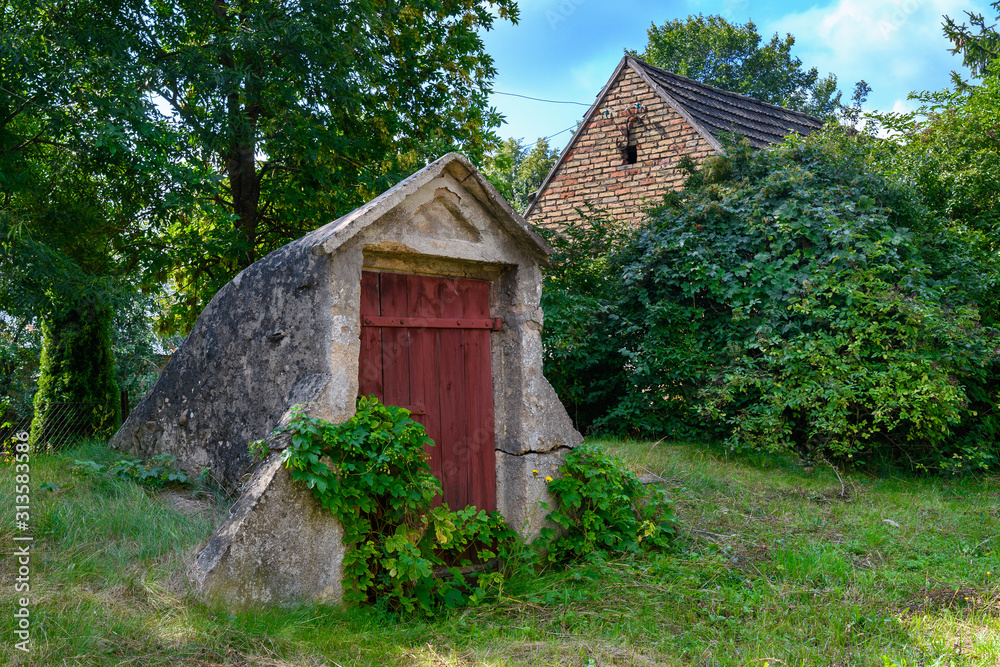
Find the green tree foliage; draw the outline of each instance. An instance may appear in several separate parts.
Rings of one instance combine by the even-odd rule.
[[[558,158],[559,150],[550,149],[547,139],[539,138],[533,147],[525,147],[522,140],[511,138],[500,144],[498,148],[489,156],[483,169],[484,174],[517,212],[524,213],[531,201],[531,197],[541,186],[545,178]]]
[[[980,77],[986,75],[990,65],[1000,59],[1000,36],[994,24],[990,24],[984,15],[966,11],[970,25],[960,24],[946,15],[943,27],[944,34],[955,46],[950,50],[954,54],[962,54],[963,64],[971,69],[973,76]],[[953,79],[960,90],[965,85],[958,73],[953,73]],[[1000,2],[994,2],[990,4],[997,13],[1000,20]]]
[[[491,131],[500,118],[485,102],[494,69],[477,33],[498,18],[517,20],[513,1],[314,2],[294,5],[255,0],[200,6],[183,3],[10,0],[0,12],[0,309],[28,322],[44,320],[52,336],[78,312],[104,312],[98,301],[122,312],[136,286],[157,292],[172,277],[173,310],[162,322],[166,331],[185,331],[208,298],[237,271],[265,253],[338,216],[388,186],[429,158],[456,147],[478,159],[495,138]],[[47,378],[45,386],[80,386],[78,379]],[[57,363],[47,369],[78,369],[80,365]],[[102,333],[92,339],[103,344],[113,338]],[[118,338],[131,327],[118,326]]]
[[[115,43],[114,21],[100,3],[49,4],[36,0],[15,0],[5,3],[0,18],[0,179],[0,259],[8,270],[0,273],[0,306],[38,313],[56,294],[77,293],[90,276],[99,278],[137,271],[156,262],[160,253],[152,252],[143,233],[162,210],[160,205],[169,192],[159,157],[170,151],[175,139],[164,120],[148,113],[153,104],[136,94],[143,89],[138,70],[127,67],[129,59],[108,59],[107,43]]]
[[[201,167],[198,187],[186,182],[173,204],[189,214],[177,217],[164,239],[179,305],[167,328],[185,331],[207,300],[236,273],[263,255],[365,202],[426,162],[448,150],[461,150],[478,162],[496,138],[492,131],[501,118],[486,102],[495,67],[478,36],[498,19],[518,19],[514,0],[408,0],[403,2],[316,0],[292,4],[266,0],[234,0],[205,5],[169,1],[153,3],[119,0],[103,10],[116,33],[115,40],[104,45],[110,60],[143,76],[136,99],[154,96],[169,106],[177,139],[174,158]]]
[[[18,396],[31,391],[35,382],[27,370],[41,363],[34,429],[36,440],[46,440],[52,429],[47,422],[52,402],[99,403],[83,428],[84,433],[106,432],[115,426],[119,400],[115,389],[111,334],[113,314],[128,297],[134,278],[159,263],[161,253],[151,252],[150,233],[161,213],[163,196],[168,193],[161,155],[171,136],[166,127],[145,114],[150,106],[135,99],[142,83],[134,78],[135,71],[103,58],[105,41],[114,36],[101,5],[89,3],[58,5],[16,0],[5,4],[0,15],[0,223],[0,313],[27,330],[44,332],[43,354],[36,343],[16,343],[23,367],[16,375]]]
[[[34,179],[29,187],[9,187],[0,219],[0,309],[15,321],[39,325],[44,338],[39,362],[38,391],[34,399],[35,420],[32,429],[35,442],[47,442],[54,426],[48,423],[53,403],[87,403],[87,418],[78,424],[80,435],[105,434],[119,425],[119,405],[111,343],[113,308],[126,294],[117,278],[126,270],[128,256],[115,251],[123,228],[121,205],[125,198],[108,192],[119,173],[110,161],[97,165],[78,157],[69,144],[54,146],[39,142],[36,150],[27,150],[11,162],[19,162]],[[19,347],[18,356],[28,369],[38,357],[36,347]],[[15,395],[31,389],[32,379],[21,371]],[[76,143],[78,137],[62,136]]]
[[[762,101],[809,113],[819,117],[831,117],[839,109],[841,93],[837,88],[837,77],[832,74],[821,78],[816,68],[804,70],[800,59],[792,57],[791,50],[796,40],[789,33],[783,40],[776,32],[766,44],[751,20],[744,24],[732,23],[717,15],[700,15],[666,21],[662,26],[652,25],[648,30],[648,42],[645,51],[637,56],[653,65],[724,89],[753,97]]]
[[[617,341],[619,374],[624,390],[594,428],[650,436],[722,436],[737,448],[795,449],[803,453],[866,458],[875,452],[919,465],[945,467],[981,466],[995,462],[997,453],[1000,357],[996,329],[981,324],[977,291],[966,290],[960,277],[947,277],[952,256],[947,242],[949,223],[925,208],[907,189],[870,169],[868,145],[836,130],[805,139],[795,138],[766,152],[731,146],[726,169],[703,169],[693,175],[685,193],[654,213],[634,241],[609,257],[605,280],[621,280],[621,290],[592,326]],[[589,354],[601,358],[600,375],[614,363],[592,337],[582,336],[575,359]]]
[[[148,3],[123,0],[64,4],[49,0],[12,0],[3,7],[3,88],[16,94],[0,97],[5,152],[3,173],[19,174],[22,193],[42,179],[29,170],[13,168],[9,158],[64,146],[63,162],[83,161],[81,173],[100,174],[108,157],[139,167],[130,179],[104,178],[99,182],[141,189],[154,195],[124,218],[139,227],[120,230],[114,241],[142,250],[131,257],[133,273],[151,287],[173,280],[174,309],[163,328],[183,332],[218,288],[255,259],[350,210],[446,150],[458,149],[479,161],[496,139],[492,130],[501,118],[486,102],[495,68],[478,35],[499,19],[517,20],[514,0],[317,1],[291,5],[267,0],[241,0],[202,7],[180,2]]]
[[[980,305],[984,322],[1000,326],[1000,305],[994,295],[1000,287],[1000,182],[997,178],[1000,168],[1000,60],[989,66],[978,84],[965,86],[962,92],[944,91],[911,95],[920,105],[916,112],[905,114],[880,114],[876,120],[895,135],[892,142],[872,140],[869,161],[895,180],[912,188],[933,211],[947,221],[932,247],[937,249],[942,272],[940,279],[958,282]]]

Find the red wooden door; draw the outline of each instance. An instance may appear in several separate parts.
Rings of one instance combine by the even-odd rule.
[[[359,394],[373,394],[385,403],[410,408],[413,418],[424,425],[435,446],[427,450],[431,470],[443,484],[443,501],[455,510],[472,504],[480,509],[495,510],[495,443],[490,341],[490,332],[496,325],[489,312],[489,284],[485,281],[384,273],[362,272],[362,327],[359,378]]]

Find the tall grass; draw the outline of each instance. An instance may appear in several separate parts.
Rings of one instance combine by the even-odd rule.
[[[44,665],[681,665],[1000,665],[1000,599],[997,546],[1000,525],[1000,484],[996,477],[952,479],[846,473],[821,465],[810,475],[788,458],[732,459],[720,450],[698,445],[604,442],[638,472],[658,477],[674,499],[682,534],[675,554],[621,559],[591,559],[566,568],[536,572],[518,567],[497,599],[430,620],[393,618],[374,608],[343,609],[331,607],[232,609],[205,603],[187,584],[185,569],[226,509],[226,502],[213,500],[203,513],[182,513],[155,493],[127,481],[81,478],[69,471],[73,459],[107,460],[111,455],[98,443],[33,461],[32,518],[37,550],[32,559],[32,652],[26,656],[13,649],[11,616],[4,615],[0,663]],[[14,607],[12,558],[2,560],[4,609]],[[12,471],[1,468],[0,499],[12,507]],[[0,528],[5,544],[13,544],[13,517],[8,511]],[[53,493],[37,489],[45,481],[60,487]]]

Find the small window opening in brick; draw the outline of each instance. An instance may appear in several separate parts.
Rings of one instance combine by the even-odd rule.
[[[624,153],[625,163],[628,164],[636,164],[638,159],[638,147],[634,145],[626,146]]]

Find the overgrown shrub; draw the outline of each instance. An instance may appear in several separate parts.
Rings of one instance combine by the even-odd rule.
[[[726,425],[731,446],[796,450],[845,457],[862,456],[876,450],[916,465],[953,467],[957,460],[979,466],[994,461],[995,442],[972,442],[962,437],[983,414],[995,411],[996,401],[975,405],[966,387],[985,381],[998,362],[996,331],[980,326],[977,304],[960,291],[935,279],[934,256],[927,256],[924,240],[937,235],[942,223],[904,190],[865,167],[865,150],[836,131],[808,139],[791,139],[771,150],[751,152],[746,146],[732,148],[733,174],[729,180],[706,184],[695,179],[682,205],[659,210],[635,246],[626,269],[626,285],[644,296],[632,296],[631,312],[645,315],[641,332],[659,343],[664,338],[645,303],[692,303],[691,318],[715,345],[695,400],[684,401],[702,416]],[[639,378],[638,389],[660,396],[663,390]],[[645,341],[631,353],[637,357],[652,347]]]
[[[544,349],[544,372],[580,430],[585,431],[601,416],[624,390],[618,333],[620,322],[614,308],[621,295],[621,276],[613,264],[614,250],[627,241],[631,232],[627,227],[590,209],[580,222],[557,231],[540,229],[555,251],[550,258],[551,266],[545,273],[542,300],[545,322],[542,334]]]
[[[571,361],[582,359],[600,374],[594,385],[618,390],[597,396],[589,403],[592,430],[646,437],[722,437],[734,448],[794,449],[806,454],[864,458],[873,452],[913,466],[951,470],[979,468],[997,461],[1000,354],[996,329],[980,322],[981,289],[966,289],[948,273],[961,256],[979,261],[954,241],[951,224],[926,208],[908,189],[870,169],[870,139],[855,139],[835,129],[759,151],[742,144],[728,147],[726,169],[694,171],[684,192],[668,200],[628,242],[587,263],[598,275],[553,282],[546,304],[599,303],[597,332],[577,338]],[[574,322],[562,307],[546,309],[546,326],[562,332]],[[548,350],[546,373],[558,378],[573,367]]]
[[[672,508],[662,488],[658,486],[645,486],[634,474],[596,445],[584,444],[569,452],[557,478],[549,482],[549,489],[558,503],[546,517],[563,529],[544,528],[536,544],[545,550],[547,561],[557,563],[597,553],[634,553],[669,549],[675,533]]]
[[[332,511],[344,526],[345,601],[380,603],[391,609],[429,614],[441,607],[454,607],[480,601],[491,587],[502,582],[503,574],[497,571],[468,576],[460,568],[493,558],[516,538],[497,513],[469,507],[451,511],[446,505],[432,507],[433,498],[442,492],[439,481],[432,475],[424,455],[424,447],[431,443],[422,426],[411,419],[406,409],[381,404],[375,397],[358,397],[356,415],[340,425],[298,414],[286,429],[292,440],[282,455],[294,481],[305,482],[323,506]],[[447,568],[449,576],[435,576],[434,568]]]
[[[985,351],[975,308],[947,309],[865,272],[849,275],[832,274],[827,285],[817,275],[814,289],[800,297],[792,306],[798,314],[813,318],[813,329],[780,336],[764,327],[742,349],[735,346],[729,351],[730,364],[716,385],[705,388],[706,413],[732,426],[729,442],[736,447],[776,451],[794,449],[807,456],[865,457],[882,448],[910,458],[919,468],[932,465],[949,470],[987,467],[996,462],[994,452],[987,446],[956,437],[963,424],[977,417],[960,379],[973,377]]]

